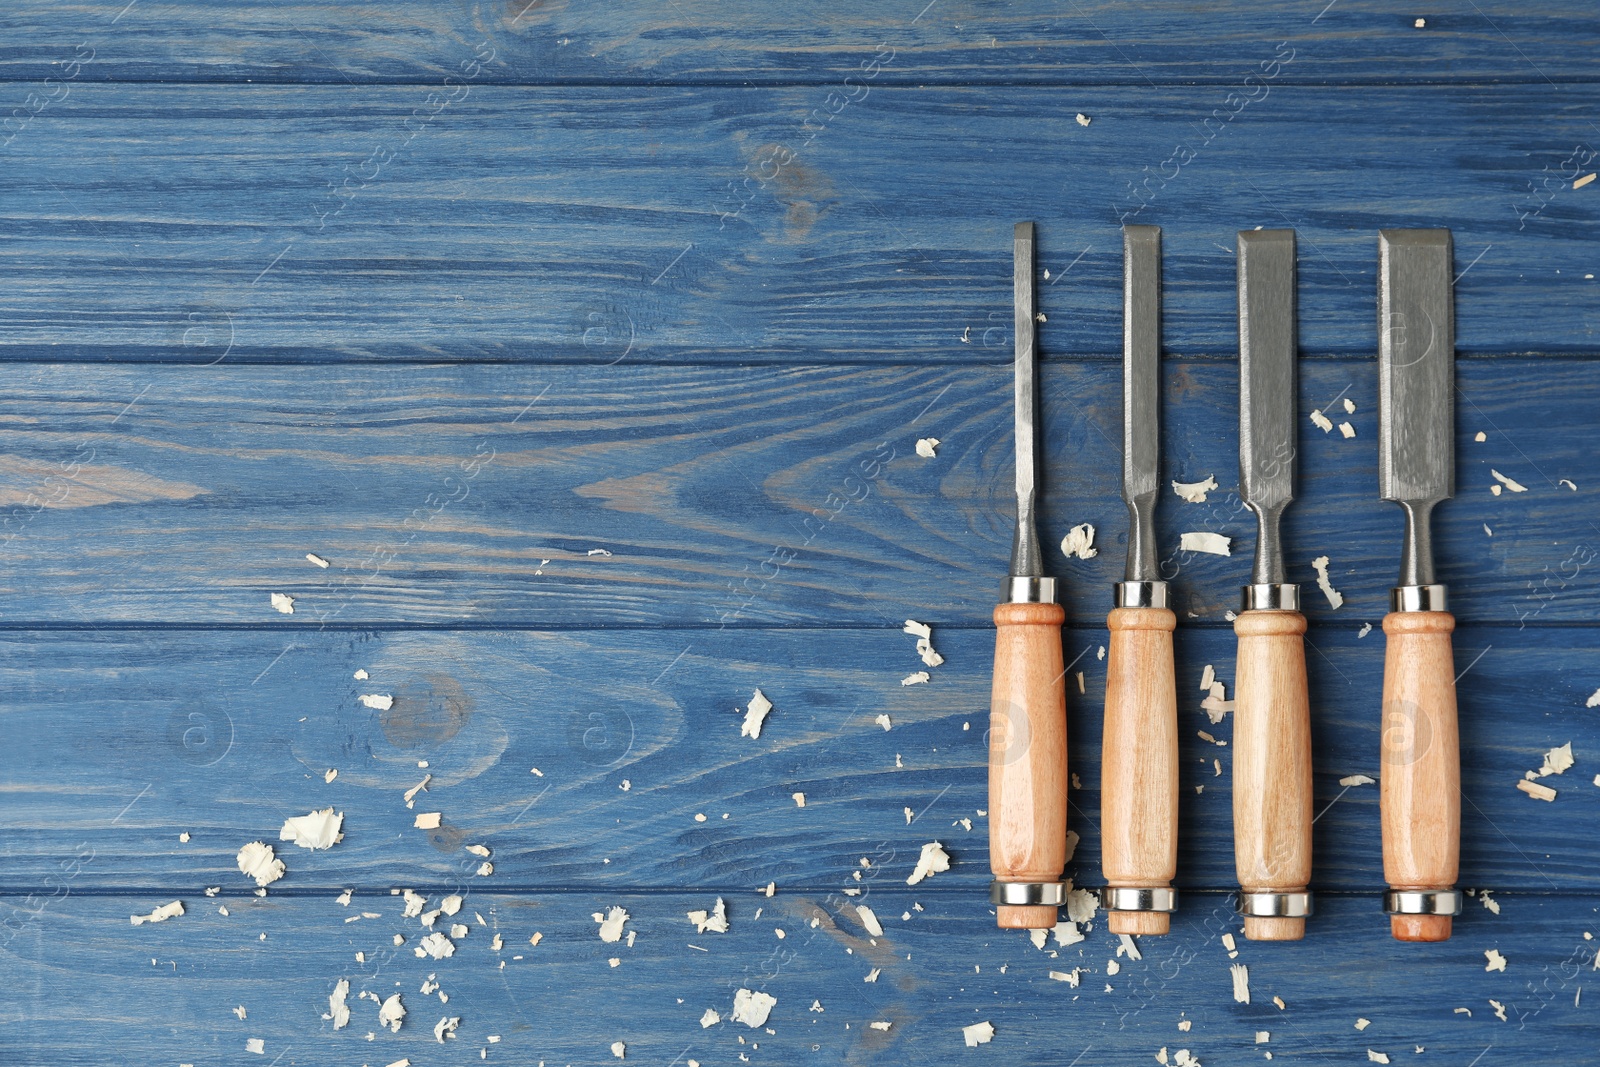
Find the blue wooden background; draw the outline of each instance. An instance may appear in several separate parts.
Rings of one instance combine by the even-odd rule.
[[[181,0],[11,0],[0,14],[0,791],[0,1064],[605,1064],[713,1065],[890,1062],[1055,1064],[1242,1063],[1595,1064],[1600,975],[1600,709],[1600,629],[1595,625],[1600,483],[1600,182],[1574,187],[1600,164],[1600,13],[1578,0],[1445,0],[1415,12],[1375,0],[767,3],[396,0],[382,5]],[[1221,484],[1204,505],[1164,497],[1158,525],[1180,604],[1183,907],[1172,933],[1122,957],[1099,917],[1072,946],[995,931],[986,902],[985,729],[992,601],[1008,550],[1010,226],[1039,221],[1050,542],[1091,521],[1103,551],[1088,562],[1052,556],[1068,594],[1067,652],[1085,687],[1071,702],[1075,878],[1097,885],[1103,622],[1127,527],[1118,496],[1120,219],[1162,224],[1166,250],[1165,475]],[[1441,568],[1455,606],[1463,740],[1463,885],[1478,891],[1447,944],[1396,945],[1382,915],[1376,788],[1338,782],[1377,769],[1381,618],[1398,563],[1399,510],[1376,499],[1374,268],[1380,226],[1450,226],[1458,256],[1458,496],[1437,513]],[[1230,748],[1198,706],[1205,664],[1232,688],[1231,608],[1253,538],[1236,494],[1233,232],[1256,225],[1295,227],[1301,248],[1301,490],[1286,529],[1291,574],[1307,585],[1316,752],[1316,915],[1305,942],[1229,949]],[[398,889],[465,896],[455,956],[418,960]],[[315,854],[276,839],[283,819],[330,805],[345,815],[343,843]],[[1547,804],[1514,789],[1549,748],[1571,741],[1576,760]],[[233,858],[255,839],[277,844],[289,874],[259,898]],[[946,662],[920,687],[905,618],[930,622]],[[778,998],[765,1029],[727,1020],[739,987]],[[759,739],[740,737],[738,709],[758,686],[776,705]],[[1236,537],[1231,559],[1176,552],[1189,529]],[[939,840],[951,870],[907,887],[921,845]],[[602,943],[593,914],[621,906],[637,939]],[[374,1000],[399,991],[410,1013],[398,1034],[379,1027]],[[700,934],[685,917],[721,897],[732,928]],[[1346,602],[1336,611],[1310,586],[1321,554]],[[350,1026],[322,1018],[339,980],[349,980]],[[152,926],[128,921],[174,899],[187,913]],[[1312,408],[1353,424],[1353,439],[1313,427]],[[987,1019],[994,1042],[969,1050],[960,1028]],[[1250,1003],[1234,1000],[1229,964],[1249,967]],[[1528,489],[1495,496],[1493,469]]]

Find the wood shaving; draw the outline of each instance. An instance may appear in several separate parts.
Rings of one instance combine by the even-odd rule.
[[[1519,493],[1528,491],[1525,486],[1493,469],[1490,472],[1494,479],[1502,485],[1509,491],[1513,493]]]
[[[391,1032],[399,1033],[402,1025],[402,1021],[406,1014],[406,1009],[402,1002],[401,994],[397,993],[387,998],[380,1006],[378,1018],[380,1027],[388,1027]]]
[[[1333,428],[1333,422],[1325,416],[1321,410],[1313,410],[1310,414],[1310,421],[1325,433],[1330,432]]]
[[[1595,172],[1574,180],[1572,187],[1574,190],[1582,188],[1595,181],[1599,172]]]
[[[1076,968],[1069,972],[1051,971],[1048,972],[1048,977],[1053,980],[1065,982],[1072,988],[1078,988],[1081,980],[1081,968]]]
[[[932,630],[930,626],[913,620],[906,620],[903,627],[903,632],[917,638],[916,649],[924,664],[930,667],[936,667],[944,664],[944,658],[933,647],[931,643]]]
[[[1557,791],[1547,786],[1525,779],[1517,782],[1517,788],[1533,798],[1551,802],[1558,796]]]
[[[1370,1024],[1370,1020],[1363,1018],[1359,1018],[1355,1021],[1354,1028],[1358,1031],[1364,1031]]]
[[[1323,555],[1318,557],[1312,561],[1312,566],[1316,573],[1318,586],[1327,598],[1334,611],[1341,607],[1344,601],[1343,595],[1332,586],[1328,571],[1330,560],[1329,556]]]
[[[887,1021],[875,1021],[870,1024],[870,1028],[881,1031],[888,1031],[891,1027],[891,1022]]]
[[[1082,113],[1077,113],[1075,116],[1075,120],[1077,124],[1083,127],[1088,127],[1091,123],[1092,119],[1088,116]]]
[[[736,991],[730,1019],[751,1028],[758,1028],[765,1025],[772,1009],[778,1003],[776,998],[764,992],[741,988]]]
[[[1130,960],[1137,961],[1142,960],[1142,956],[1132,936],[1125,934],[1119,934],[1119,945],[1116,951],[1117,956],[1127,955]]]
[[[993,1025],[988,1021],[983,1021],[962,1028],[962,1034],[966,1047],[976,1047],[980,1045],[989,1043],[993,1039],[995,1032]]]
[[[1497,971],[1504,972],[1508,961],[1498,950],[1494,949],[1485,950],[1486,962],[1485,972],[1492,972]]]
[[[1500,915],[1500,903],[1492,898],[1489,890],[1479,890],[1479,897],[1480,903],[1493,914]]]
[[[1343,403],[1344,409],[1347,414],[1354,414],[1357,408],[1355,402],[1348,398],[1344,398]]]
[[[1358,639],[1363,638],[1369,634],[1372,630],[1372,627],[1370,623],[1364,623],[1358,633]]]
[[[624,930],[624,926],[630,917],[624,908],[617,906],[613,906],[604,914],[594,913],[593,918],[599,925],[598,935],[601,941],[607,943],[615,943],[621,941]]]
[[[1486,433],[1480,430],[1475,436],[1474,441],[1481,443],[1487,441]]]
[[[930,674],[926,671],[919,671],[908,675],[902,679],[900,684],[904,687],[921,684],[927,684],[930,680]]]
[[[917,455],[924,458],[935,458],[936,454],[936,449],[941,442],[936,438],[921,438],[915,444],[915,450]]]
[[[906,881],[906,885],[916,885],[935,874],[949,870],[951,860],[938,841],[923,844],[916,867]]]
[[[419,792],[425,791],[432,778],[431,773],[425,775],[423,779],[404,793],[403,798],[408,808],[411,807],[415,799]]]
[[[241,848],[236,858],[239,870],[248,877],[254,879],[258,887],[264,887],[273,883],[282,878],[285,872],[285,866],[281,860],[276,859],[273,847],[263,842],[257,841],[248,844]]]
[[[1172,489],[1178,496],[1187,502],[1194,503],[1207,503],[1207,493],[1217,489],[1218,485],[1213,475],[1208,475],[1204,480],[1190,483],[1184,483],[1176,481],[1171,482]]]
[[[795,792],[791,794],[792,799],[798,808],[804,808],[806,805],[806,795],[802,792]]]
[[[1202,692],[1210,692],[1212,687],[1216,680],[1215,672],[1213,665],[1208,663],[1204,667],[1199,687]]]
[[[1231,953],[1236,949],[1236,941],[1234,935],[1230,932],[1226,932],[1221,935],[1220,940],[1224,948]]]
[[[625,1058],[626,1046],[624,1042],[618,1041],[612,1043],[610,1047],[611,1051],[615,1058],[621,1060]]]
[[[1248,981],[1248,970],[1246,964],[1230,964],[1230,970],[1233,986],[1233,997],[1236,1002],[1244,1004],[1250,1004],[1250,993]]]
[[[1069,558],[1076,558],[1084,560],[1091,559],[1098,555],[1098,550],[1093,547],[1095,528],[1092,524],[1085,523],[1073,527],[1062,541],[1060,547],[1063,554]]]
[[[1350,439],[1356,437],[1356,430],[1350,422],[1346,421],[1342,421],[1337,425],[1344,439]]]
[[[272,608],[285,615],[292,615],[294,611],[294,597],[278,593],[271,593],[269,600]]]
[[[720,1023],[722,1019],[721,1015],[713,1009],[707,1008],[700,1020],[700,1025],[704,1028],[709,1028]]]
[[[745,712],[745,716],[740,729],[740,735],[754,739],[759,737],[763,724],[773,705],[758,688],[754,692]]]
[[[1538,773],[1539,777],[1562,774],[1565,770],[1573,766],[1574,760],[1570,742],[1550,750],[1545,754],[1542,766]]]
[[[1507,1021],[1505,1005],[1498,1001],[1489,998],[1488,1002],[1493,1008],[1495,1016],[1501,1021]]]
[[[174,916],[180,916],[184,914],[184,907],[181,901],[176,900],[164,905],[157,907],[150,913],[146,915],[130,915],[130,923],[135,926],[146,924],[162,922]]]
[[[246,1042],[246,1051],[258,1055],[264,1055],[265,1048],[264,1043],[264,1039],[258,1038],[249,1038]]]
[[[473,844],[465,846],[465,850],[472,854],[485,858],[489,857],[492,853],[488,846],[479,844]]]
[[[455,945],[444,933],[436,931],[425,936],[414,950],[414,954],[419,958],[430,957],[436,960],[450,957],[454,954]]]
[[[414,820],[414,827],[418,829],[437,829],[441,826],[442,813],[437,812],[417,813]]]
[[[336,778],[339,772],[336,768],[331,768],[324,773],[324,779],[325,783],[332,783]]]
[[[392,710],[393,704],[393,696],[385,694],[363,694],[358,696],[359,702],[370,709],[382,711]]]
[[[244,1005],[241,1004],[235,1007],[232,1011],[240,1021],[246,1020],[248,1013]]]
[[[327,560],[313,553],[305,553],[305,559],[320,568],[325,569],[329,568],[330,564]]]
[[[1235,701],[1225,699],[1225,688],[1223,683],[1214,680],[1210,683],[1208,696],[1201,701],[1201,709],[1205,711],[1211,723],[1220,724],[1223,720],[1224,715],[1235,710],[1236,705]]]
[[[333,807],[321,810],[315,810],[305,816],[293,817],[285,821],[280,832],[280,841],[292,841],[298,846],[312,850],[327,849],[342,841],[342,829],[343,812],[335,814]]]
[[[874,722],[881,727],[886,733],[892,728],[892,722],[888,714],[882,713],[875,717]]]
[[[1558,485],[1563,485],[1567,487],[1572,491],[1576,492],[1578,488],[1575,483],[1568,479],[1563,479],[1558,480]]]
[[[323,1019],[332,1021],[332,1029],[337,1030],[342,1028],[350,1022],[350,1011],[346,1001],[350,988],[350,982],[346,979],[340,979],[329,997],[329,1012],[322,1015]]]
[[[1266,1044],[1270,1042],[1270,1031],[1255,1031],[1255,1045]]]
[[[866,983],[876,983],[881,973],[881,968],[873,968],[862,980]]]
[[[1389,1064],[1390,1060],[1387,1054],[1375,1051],[1370,1048],[1366,1050],[1368,1061],[1381,1064]]]
[[[1180,535],[1180,551],[1213,554],[1223,556],[1231,556],[1231,538],[1211,532],[1187,532]]]
[[[725,901],[719,896],[710,911],[696,910],[687,912],[687,919],[696,926],[698,933],[711,932],[726,933],[729,929]]]
[[[869,934],[874,937],[882,937],[884,932],[880,922],[872,909],[864,904],[857,904],[856,908],[860,922]]]
[[[455,1032],[459,1025],[460,1017],[447,1017],[442,1019],[434,1026],[433,1031],[436,1041],[441,1044],[445,1044],[447,1037],[452,1039],[456,1036]]]
[[[1106,965],[1106,974],[1109,976],[1116,976],[1120,971],[1120,965],[1116,959],[1109,959]]]
[[[1353,787],[1363,785],[1375,784],[1375,780],[1369,776],[1362,774],[1354,774],[1340,778],[1339,785],[1346,787]]]

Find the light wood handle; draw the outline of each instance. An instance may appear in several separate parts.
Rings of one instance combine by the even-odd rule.
[[[1310,882],[1312,859],[1312,776],[1309,703],[1303,639],[1307,620],[1297,611],[1245,611],[1236,618],[1237,651],[1234,738],[1234,821],[1236,870],[1242,889],[1248,892],[1305,892]],[[1298,940],[1304,936],[1304,918],[1245,916],[1245,937],[1256,940]]]
[[[1108,615],[1109,642],[1104,724],[1102,779],[1102,864],[1105,881],[1111,887],[1154,888],[1170,886],[1176,872],[1178,779],[1177,706],[1173,650],[1174,612],[1164,608],[1116,608]],[[1120,934],[1167,934],[1171,917],[1165,912],[1110,911],[1107,919],[1110,932]]]
[[[1387,637],[1382,715],[1380,801],[1385,879],[1392,889],[1453,889],[1458,875],[1460,826],[1460,773],[1455,674],[1451,635],[1456,621],[1448,612],[1397,612],[1386,615],[1382,626]],[[1391,915],[1392,936],[1402,941],[1441,941],[1449,939],[1453,923],[1449,916]]]
[[[1062,879],[1066,853],[1067,770],[1064,670],[1060,630],[1066,614],[1060,605],[1044,603],[1004,603],[995,608],[996,646],[991,707],[989,761],[990,865],[997,881],[1054,882]],[[1002,928],[1052,928],[1059,920],[1056,906],[998,906],[997,923]]]

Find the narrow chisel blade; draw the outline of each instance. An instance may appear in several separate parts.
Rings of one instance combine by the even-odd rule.
[[[1379,287],[1379,478],[1381,499],[1426,507],[1454,495],[1454,356],[1451,234],[1446,229],[1380,230]]]
[[[1260,518],[1254,582],[1278,584],[1285,582],[1278,533],[1278,518],[1293,497],[1296,454],[1297,373],[1296,368],[1296,246],[1294,230],[1246,230],[1238,233],[1238,295],[1240,355],[1240,492],[1244,501]]]
[[[1161,230],[1150,225],[1124,225],[1123,496],[1130,512],[1130,533],[1125,578],[1129,582],[1158,580],[1153,520],[1157,496],[1160,429],[1160,402]]]
[[[1037,382],[1035,256],[1035,230],[1033,222],[1018,222],[1014,230],[1014,434],[1017,511],[1010,573],[1014,576],[1042,576],[1044,572],[1037,534],[1036,503],[1039,489],[1038,482],[1039,451],[1037,429]]]

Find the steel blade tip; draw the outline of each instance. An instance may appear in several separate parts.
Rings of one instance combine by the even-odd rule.
[[[1379,233],[1379,485],[1381,499],[1419,504],[1436,502],[1454,496],[1454,410],[1453,243],[1448,229],[1387,229]]]
[[[1238,231],[1238,318],[1240,362],[1240,491],[1245,503],[1263,514],[1283,508],[1293,499],[1296,452],[1297,371],[1296,278],[1296,244],[1294,231],[1289,229]]]
[[[1018,241],[1032,241],[1034,237],[1035,225],[1032,221],[1024,221],[1015,223],[1014,230],[1014,239]]]

